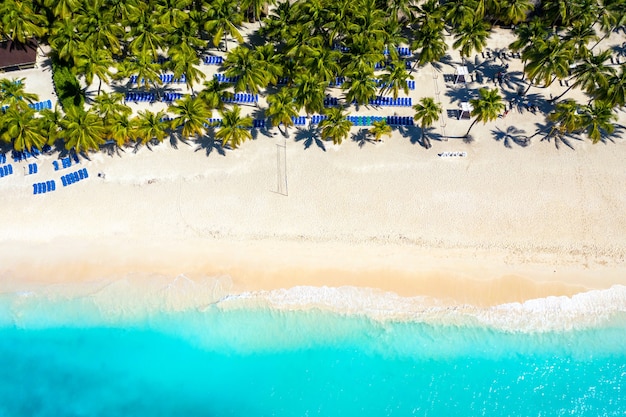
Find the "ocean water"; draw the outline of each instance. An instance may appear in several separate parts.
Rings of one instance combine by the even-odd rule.
[[[362,314],[341,314],[321,308],[283,309],[265,305],[212,305],[166,311],[157,307],[140,314],[120,314],[89,297],[70,298],[38,297],[22,294],[0,295],[0,417],[45,416],[205,416],[209,417],[316,416],[626,416],[626,314],[619,309],[603,315],[601,323],[557,330],[517,331],[473,320],[457,321],[425,319],[423,314],[409,319],[382,319]]]

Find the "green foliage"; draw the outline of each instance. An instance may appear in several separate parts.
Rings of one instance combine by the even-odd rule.
[[[76,77],[72,72],[72,68],[62,61],[53,58],[52,62],[53,80],[56,93],[62,108],[66,113],[72,109],[83,109],[85,98],[84,92],[79,83]]]

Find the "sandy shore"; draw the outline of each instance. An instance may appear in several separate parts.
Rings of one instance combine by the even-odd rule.
[[[424,296],[451,304],[493,305],[558,295],[569,295],[626,283],[626,140],[619,134],[607,142],[593,145],[586,140],[553,143],[536,138],[526,147],[518,146],[508,134],[515,128],[531,134],[544,116],[515,110],[506,117],[474,128],[473,143],[453,138],[463,135],[471,121],[449,119],[433,129],[432,149],[419,146],[419,128],[397,131],[381,144],[359,140],[359,128],[340,146],[318,142],[307,129],[293,129],[286,139],[276,129],[255,131],[255,138],[237,150],[223,152],[208,139],[199,143],[175,141],[150,148],[93,154],[75,167],[89,169],[90,178],[63,188],[59,177],[75,168],[53,171],[54,155],[13,164],[17,174],[1,179],[0,230],[0,291],[19,291],[63,283],[108,282],[131,277],[144,285],[151,279],[160,285],[182,275],[197,280],[221,276],[222,294],[308,286],[356,286],[390,291],[406,297]],[[416,73],[419,89],[410,93],[414,102],[439,90],[445,108],[455,107],[463,90],[434,81],[429,69]],[[58,190],[44,195],[32,195],[32,183],[54,179]],[[350,111],[354,114],[411,114],[409,109],[361,109]],[[24,175],[29,162],[38,162],[39,174]],[[44,79],[50,74],[28,70],[27,86],[31,78]],[[442,152],[467,152],[465,157],[440,157]],[[619,112],[620,124],[626,124],[625,112]],[[558,94],[556,86],[541,92]],[[502,37],[497,40],[505,46],[510,40]]]

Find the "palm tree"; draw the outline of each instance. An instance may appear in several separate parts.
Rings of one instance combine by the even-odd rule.
[[[294,124],[292,118],[298,115],[292,93],[288,88],[281,88],[277,93],[268,96],[267,101],[269,106],[265,113],[267,117],[271,118],[272,125],[276,127],[280,130],[281,123],[286,128],[282,135],[287,136],[287,128]]]
[[[187,86],[193,94],[193,85],[203,80],[205,76],[197,67],[201,62],[195,50],[185,44],[178,48],[170,48],[170,56],[171,60],[169,62],[175,78],[179,78],[183,75],[185,75],[185,82]]]
[[[103,0],[90,0],[83,2],[82,8],[75,18],[76,25],[81,33],[84,43],[91,45],[92,48],[99,51],[105,50],[112,54],[117,55],[121,53],[121,42],[125,37],[126,34],[124,28],[115,17],[112,9],[105,5]]]
[[[35,111],[29,108],[21,108],[14,104],[6,109],[5,113],[2,117],[3,121],[3,127],[0,131],[4,140],[13,143],[13,148],[17,151],[32,150],[32,148],[41,149],[46,143],[46,138],[42,135],[41,127],[36,118],[34,119]]]
[[[259,33],[268,40],[276,42],[282,42],[289,37],[294,28],[293,7],[290,1],[283,1],[276,6],[272,11],[272,13],[268,18],[264,19],[265,26],[259,30]]]
[[[321,121],[319,125],[321,129],[321,137],[325,140],[331,139],[334,144],[341,144],[343,139],[347,137],[352,126],[352,122],[347,119],[341,108],[330,108],[325,111],[327,118]]]
[[[580,21],[573,22],[568,31],[563,38],[563,40],[571,43],[575,52],[575,55],[579,57],[586,57],[590,52],[588,45],[590,42],[599,40],[599,39],[594,28],[584,24]]]
[[[43,3],[46,7],[50,8],[53,14],[57,18],[65,19],[72,17],[74,12],[80,10],[82,1],[78,0],[44,0]]]
[[[463,59],[467,58],[473,51],[480,52],[485,48],[489,33],[490,28],[489,24],[479,17],[474,17],[473,19],[465,21],[456,29],[457,34],[455,36],[456,39],[452,46],[456,49],[460,49],[460,54]]]
[[[283,69],[282,62],[283,58],[281,54],[275,53],[274,49],[274,45],[270,43],[259,46],[254,50],[256,62],[265,68],[266,76],[269,83],[276,85],[278,82],[278,78],[283,75]]]
[[[470,130],[476,122],[480,121],[485,123],[496,119],[505,108],[505,104],[497,89],[490,90],[485,88],[479,89],[479,98],[471,99],[470,103],[473,108],[471,112],[471,116],[475,117],[464,137],[469,137]]]
[[[10,80],[3,77],[0,81],[0,105],[7,105],[16,104],[19,102],[33,103],[39,100],[37,94],[25,92],[25,87],[24,78]]]
[[[434,122],[438,121],[443,108],[431,97],[425,97],[420,99],[419,103],[414,105],[413,108],[415,111],[414,120],[421,124],[421,138],[427,148],[431,145],[425,141],[426,135],[426,129],[433,125]]]
[[[49,41],[50,45],[55,52],[59,59],[69,64],[73,64],[82,43],[83,42],[74,22],[68,18],[65,19],[55,20],[50,31]]]
[[[547,116],[547,119],[554,124],[549,133],[548,136],[552,136],[556,135],[560,136],[580,130],[583,126],[583,120],[579,104],[572,100],[566,100],[557,104],[554,111]]]
[[[585,106],[581,124],[586,130],[588,135],[594,144],[600,141],[604,135],[609,135],[613,133],[614,127],[612,121],[617,120],[617,116],[615,113],[613,108],[607,103],[601,101],[597,101],[591,105]]]
[[[151,85],[156,87],[162,83],[160,76],[161,66],[157,63],[155,63],[151,55],[144,53],[140,53],[138,56],[122,61],[118,64],[118,71],[115,78],[122,78],[136,76],[136,84],[145,88]]]
[[[205,133],[207,120],[211,117],[212,112],[199,97],[186,96],[176,102],[168,109],[173,113],[179,116],[172,120],[172,128],[182,127],[181,133],[183,137],[188,138],[195,136],[197,137]]]
[[[224,106],[224,98],[232,94],[227,91],[229,87],[228,83],[220,82],[217,78],[213,78],[203,83],[204,89],[199,92],[198,97],[203,100],[206,106],[210,109],[222,109]]]
[[[253,124],[252,118],[248,116],[244,117],[240,116],[240,107],[236,105],[230,110],[222,110],[220,113],[222,117],[222,121],[220,127],[214,136],[222,141],[222,147],[227,143],[234,149],[246,140],[251,139],[252,137],[250,130]]]
[[[132,139],[137,139],[136,125],[128,116],[118,113],[111,117],[105,125],[106,130],[109,138],[115,141],[116,145],[120,148],[128,143]]]
[[[381,141],[383,135],[387,135],[387,136],[391,137],[392,131],[392,127],[387,124],[385,120],[382,120],[373,122],[373,127],[369,129],[369,133],[374,136],[376,141]]]
[[[218,47],[223,38],[226,52],[228,50],[227,35],[234,37],[239,43],[243,43],[243,38],[238,29],[242,22],[243,18],[238,8],[238,4],[232,0],[213,0],[208,4],[208,9],[206,13],[206,19],[204,27],[207,31],[213,35],[213,46]]]
[[[341,87],[346,91],[345,96],[345,101],[348,103],[355,103],[359,105],[364,105],[368,104],[370,100],[376,97],[377,93],[377,85],[373,78],[373,71],[370,67],[369,71],[350,73],[346,82]]]
[[[42,135],[47,138],[46,143],[52,145],[60,136],[60,130],[61,122],[63,115],[59,106],[57,102],[54,109],[45,109],[40,111],[40,117],[36,120],[39,122]]]
[[[475,2],[464,0],[451,0],[443,5],[446,21],[453,27],[460,27],[463,23],[471,21],[475,19],[475,16],[481,20],[484,14],[477,13],[477,8],[478,4]]]
[[[97,115],[105,120],[107,124],[107,120],[116,116],[121,115],[127,118],[132,113],[132,109],[123,103],[124,95],[120,93],[112,93],[104,92],[95,98],[92,108]]]
[[[164,120],[166,115],[162,110],[156,113],[147,110],[145,111],[139,111],[137,116],[131,120],[135,128],[135,136],[144,144],[154,140],[161,142],[169,135],[168,127],[168,123]]]
[[[81,45],[81,46],[76,57],[75,67],[77,72],[84,75],[87,86],[92,84],[94,76],[98,77],[99,83],[97,93],[99,96],[103,80],[108,83],[111,73],[110,68],[115,64],[108,50],[104,49],[97,49],[92,45],[87,43]]]
[[[593,95],[599,89],[604,89],[608,88],[609,79],[617,73],[613,67],[606,64],[611,55],[611,50],[606,50],[595,55],[591,53],[583,58],[572,71],[572,76],[575,81],[560,95],[552,99],[552,101],[557,101],[569,91],[572,87],[579,87],[588,94]]]
[[[46,32],[46,19],[41,15],[33,11],[31,2],[27,1],[4,0],[0,6],[0,36],[0,41],[5,36],[9,39],[17,43],[26,44],[30,38],[34,37],[41,38]]]
[[[129,17],[130,32],[129,34],[131,41],[129,44],[129,50],[135,55],[149,56],[154,60],[158,57],[158,52],[164,45],[164,35],[167,31],[166,27],[158,23],[158,21],[151,16],[150,7],[147,3],[139,3],[137,8],[132,10],[133,12]]]
[[[265,87],[269,82],[269,78],[267,73],[263,66],[258,62],[254,53],[250,48],[243,46],[239,46],[228,53],[223,65],[225,69],[225,75],[229,77],[237,77],[235,84],[235,91],[246,91],[252,93],[259,93],[259,87]]]
[[[509,48],[514,51],[521,51],[523,52],[532,48],[535,43],[545,40],[549,33],[548,28],[543,20],[538,17],[534,17],[528,22],[522,24],[515,28],[514,32],[515,32],[517,39],[509,45]]]
[[[403,61],[398,61],[386,67],[386,72],[381,77],[383,84],[381,88],[381,94],[385,94],[387,92],[391,92],[394,98],[397,99],[399,94],[399,90],[402,89],[407,96],[409,92],[408,84],[407,80],[415,78],[407,72]]]
[[[73,149],[77,152],[87,152],[93,150],[98,150],[100,145],[105,142],[105,128],[102,119],[96,114],[90,110],[85,110],[75,107],[70,107],[61,122],[61,136],[64,140],[66,149]]]
[[[626,64],[622,64],[620,67],[620,72],[610,77],[608,81],[608,85],[605,87],[601,87],[596,90],[595,97],[596,99],[604,101],[613,107],[618,106],[624,106],[626,103]]]
[[[563,42],[558,36],[554,35],[545,41],[539,40],[528,49],[522,53],[522,59],[529,62],[526,65],[525,70],[530,82],[527,90],[534,84],[540,82],[547,87],[556,79],[564,79],[569,76],[570,65],[574,62],[575,55],[571,44]]]
[[[445,40],[444,33],[443,34],[445,27],[442,21],[429,21],[419,27],[419,29],[414,33],[414,40],[412,44],[412,49],[416,50],[420,49],[418,57],[417,64],[422,66],[428,63],[439,61],[446,53],[448,46]]]
[[[315,77],[307,73],[298,75],[294,81],[293,94],[296,105],[299,109],[304,108],[307,115],[307,117],[312,114],[321,112],[324,107],[324,100],[327,83],[323,82]]]
[[[341,55],[338,51],[330,49],[326,47],[304,47],[305,56],[302,61],[305,68],[312,73],[316,74],[321,80],[329,82],[334,81],[337,76],[341,72],[341,68],[339,62]]]
[[[503,0],[501,5],[501,9],[505,11],[503,18],[505,24],[509,24],[516,25],[526,20],[530,12],[534,9],[534,5],[531,1],[527,0]]]

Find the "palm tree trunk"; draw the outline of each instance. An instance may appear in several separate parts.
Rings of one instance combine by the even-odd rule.
[[[575,85],[573,84],[567,88],[563,93],[558,96],[553,98],[548,101],[553,102],[555,102],[556,101],[562,97],[567,93],[568,93],[570,89]]]
[[[99,95],[101,91],[102,79],[99,77],[98,76],[99,80],[99,84],[98,88],[97,95]]]
[[[464,136],[466,139],[469,135],[470,131],[475,124],[478,120],[476,117],[474,120],[468,129],[468,130]]]

